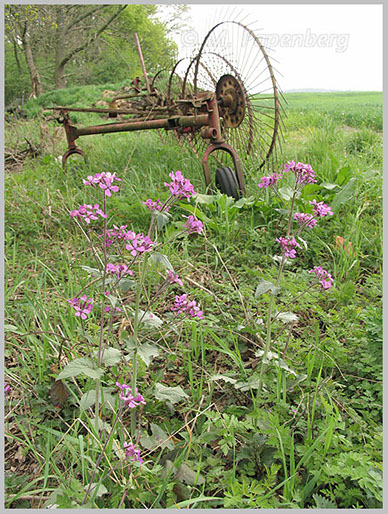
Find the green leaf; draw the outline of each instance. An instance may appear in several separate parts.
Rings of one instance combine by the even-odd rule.
[[[170,216],[168,213],[164,212],[160,212],[156,210],[155,209],[154,214],[158,230],[161,230],[168,222],[170,218]]]
[[[289,187],[281,187],[278,191],[280,197],[287,201],[291,200],[293,196],[294,192],[294,190]]]
[[[257,298],[263,294],[269,292],[267,291],[271,291],[275,294],[277,294],[280,290],[280,288],[275,286],[272,282],[267,281],[263,279],[261,279],[256,288],[255,294],[255,298]]]
[[[150,254],[150,258],[154,263],[159,264],[159,263],[163,265],[166,270],[169,270],[174,271],[173,267],[168,258],[166,255],[155,252],[156,253]]]
[[[284,322],[284,323],[288,323],[295,322],[299,320],[299,317],[295,314],[291,312],[281,312],[275,316],[276,318]]]
[[[342,205],[348,202],[354,195],[356,191],[357,185],[357,179],[353,176],[348,182],[335,196],[333,201],[331,205],[333,212],[338,212]]]
[[[332,501],[319,494],[313,494],[312,496],[316,504],[316,506],[312,508],[317,509],[336,509],[338,508],[335,502]]]
[[[10,324],[5,324],[4,327],[4,331],[7,332],[13,332],[18,334],[22,334],[23,332],[15,326]]]
[[[180,386],[170,387],[165,386],[160,383],[155,383],[155,398],[161,401],[167,401],[173,403],[171,404],[177,403],[189,397],[183,390]]]
[[[156,328],[160,327],[163,323],[163,320],[156,315],[149,311],[144,311],[140,309],[139,310],[139,318],[141,322],[151,327],[156,327]]]
[[[189,467],[186,463],[182,463],[176,471],[175,474],[175,478],[181,482],[185,482],[187,484],[191,486],[198,485],[204,485],[205,481],[202,475],[196,472]]]
[[[56,379],[57,380],[67,378],[74,377],[82,373],[86,375],[91,378],[96,379],[100,378],[103,374],[103,370],[94,368],[93,361],[88,357],[83,357],[74,360],[67,364],[63,370],[59,374]]]
[[[153,359],[153,358],[159,355],[159,348],[154,345],[150,343],[142,343],[138,348],[138,354],[139,356],[143,361],[146,364],[147,368]]]
[[[109,348],[106,348],[103,354],[102,363],[108,366],[111,366],[119,363],[121,358],[121,352],[119,349],[111,348],[107,347]]]
[[[235,384],[237,381],[237,379],[232,378],[225,375],[219,374],[217,374],[212,376],[208,379],[211,381],[215,381],[222,380],[225,382]]]
[[[209,195],[196,193],[192,198],[199,203],[204,204],[210,205],[215,203],[215,195]]]
[[[129,291],[129,289],[134,288],[134,287],[136,284],[137,283],[133,280],[126,278],[121,278],[118,284],[118,285],[123,292],[125,293]]]
[[[173,450],[175,446],[171,439],[169,439],[167,434],[162,428],[155,424],[151,422],[150,426],[152,433],[151,437],[147,434],[143,435],[140,440],[142,446],[146,449],[150,449],[160,445],[160,448],[167,448]]]
[[[341,187],[337,184],[333,183],[322,182],[324,183],[321,183],[321,187],[322,187],[330,191],[334,190],[335,189]]]
[[[91,492],[94,498],[97,498],[102,496],[103,495],[108,493],[108,489],[102,484],[95,483],[91,483],[92,487]],[[87,488],[86,486],[85,491]],[[96,490],[97,488],[97,492]]]
[[[84,270],[90,275],[92,275],[95,277],[100,277],[102,276],[102,272],[100,270],[84,265],[79,266]]]
[[[95,404],[96,400],[96,390],[91,390],[86,393],[84,393],[79,401],[80,407],[85,410],[89,408]],[[116,398],[109,392],[104,389],[104,404],[108,406],[114,412],[115,401],[116,403]]]

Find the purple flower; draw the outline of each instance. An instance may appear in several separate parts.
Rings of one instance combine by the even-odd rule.
[[[79,219],[83,218],[88,225],[91,220],[97,220],[99,216],[106,218],[107,216],[100,208],[98,204],[96,204],[93,206],[89,204],[86,204],[79,207],[78,210],[74,210],[70,211],[70,216],[79,218]]]
[[[303,185],[308,184],[316,183],[317,181],[315,177],[315,173],[311,166],[307,164],[299,162],[297,164],[292,160],[285,164],[284,168],[283,173],[286,173],[290,171],[295,173],[296,178],[296,182]]]
[[[113,307],[111,308],[110,306],[106,306],[105,308],[104,306],[104,311],[106,312],[110,312],[113,308],[113,310],[118,312],[122,312],[122,309],[118,307]]]
[[[135,257],[140,254],[151,251],[152,247],[155,243],[147,236],[142,233],[141,234],[137,234],[132,231],[128,231],[125,235],[125,240],[129,242],[126,245],[126,249],[131,252],[131,254]]]
[[[73,307],[75,311],[75,316],[80,317],[84,320],[86,319],[88,314],[91,312],[93,307],[92,302],[92,298],[88,299],[87,298],[86,294],[80,298],[74,297],[73,299],[67,300],[71,307]]]
[[[292,259],[296,257],[296,252],[295,248],[300,247],[299,243],[297,243],[294,237],[281,237],[276,239],[277,242],[279,242],[283,253],[286,258],[288,258]]]
[[[173,311],[177,311],[178,314],[185,314],[193,318],[197,317],[199,319],[203,319],[203,313],[197,305],[195,300],[191,301],[187,300],[188,294],[184,294],[180,296],[178,294],[175,298],[175,305],[170,309]]]
[[[177,171],[176,173],[172,172],[169,175],[171,179],[172,179],[170,183],[165,182],[164,185],[170,189],[171,195],[175,196],[180,199],[186,198],[189,199],[195,192],[193,187],[189,180],[182,175],[181,171]]]
[[[183,283],[179,276],[174,274],[173,271],[170,270],[168,271],[167,282],[171,284],[177,283],[181,286],[183,286]]]
[[[121,239],[125,238],[127,225],[119,227],[113,225],[114,229],[108,229],[106,232],[105,246],[109,248],[113,243],[115,238],[116,239]],[[100,234],[99,237],[103,237],[103,234]]]
[[[168,212],[170,208],[169,206],[163,208],[163,202],[159,199],[155,200],[157,201],[153,201],[150,199],[146,200],[148,201],[142,202],[151,212],[152,212],[156,210],[160,212],[163,210],[164,212]]]
[[[279,174],[275,173],[273,175],[266,177],[262,177],[261,181],[258,185],[259,188],[267,188],[276,184],[277,180],[281,179],[283,176],[283,174]]]
[[[313,228],[316,225],[317,221],[311,214],[301,213],[295,213],[294,215],[294,219],[297,220],[300,225],[303,225],[309,228]]]
[[[11,388],[8,384],[4,383],[4,395],[6,395],[10,393],[11,389]]]
[[[117,178],[115,173],[105,172],[101,172],[103,173],[98,173],[94,175],[88,175],[87,180],[83,179],[83,183],[86,185],[91,185],[93,188],[98,186],[105,191],[103,193],[110,197],[112,192],[116,192],[119,190],[118,186],[112,184],[116,181],[121,181],[121,179]]]
[[[328,206],[323,202],[318,202],[314,199],[315,200],[308,202],[314,207],[313,214],[317,216],[324,217],[328,215],[333,215],[333,213],[331,209],[332,208]]]
[[[186,218],[187,218],[187,222],[183,225],[183,228],[186,228],[189,234],[191,234],[196,233],[201,234],[203,230],[203,223],[194,216],[192,215],[188,215],[190,216],[182,216]]]
[[[125,391],[128,390],[132,390],[131,386],[125,384],[121,384],[118,382],[116,382],[116,386],[117,386],[122,390],[119,394],[119,399],[123,401],[125,406],[130,408],[134,408],[141,404],[146,404],[143,396],[139,394],[137,388],[134,389],[135,395],[132,394],[131,391]]]
[[[128,457],[133,461],[137,461],[140,463],[140,467],[143,464],[144,460],[142,459],[140,454],[140,450],[135,448],[135,447],[132,443],[128,443],[124,442],[124,448],[126,453],[126,457]]]
[[[323,289],[328,289],[333,286],[332,285],[333,279],[330,273],[329,273],[321,267],[319,266],[315,266],[314,269],[310,270],[309,273],[314,273],[316,276]]]
[[[114,274],[119,278],[120,278],[125,275],[133,275],[132,269],[131,271],[126,264],[118,265],[116,265],[112,263],[108,263],[106,267],[106,271],[109,273]]]

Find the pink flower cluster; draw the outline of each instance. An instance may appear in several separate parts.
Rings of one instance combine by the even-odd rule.
[[[88,225],[91,220],[97,220],[99,216],[106,218],[107,216],[100,208],[98,204],[96,204],[93,206],[89,204],[86,204],[79,207],[78,210],[74,210],[70,211],[70,217],[78,217],[79,219],[83,218]]]
[[[125,240],[129,242],[126,245],[126,249],[135,257],[140,254],[151,251],[152,246],[155,244],[149,237],[144,235],[144,233],[138,234],[132,231],[128,231],[125,235]]]
[[[307,184],[312,184],[317,182],[315,173],[311,166],[307,164],[299,162],[296,164],[293,160],[286,163],[284,167],[283,174],[290,171],[295,173],[297,183],[304,185]]]
[[[317,221],[313,216],[313,215],[305,213],[295,213],[294,215],[294,219],[298,221],[298,222],[301,226],[305,226],[309,228],[313,228],[316,225]]]
[[[101,173],[97,173],[94,175],[88,175],[87,180],[83,179],[83,183],[86,185],[90,185],[94,187],[100,186],[99,187],[104,190],[104,194],[110,197],[112,192],[118,192],[119,189],[117,185],[114,185],[114,181],[122,181],[117,176],[116,178],[116,173],[103,172]]]
[[[11,388],[8,384],[4,383],[4,395],[7,395],[9,392],[10,394]]]
[[[273,175],[266,177],[262,177],[261,181],[258,185],[259,188],[267,188],[276,184],[278,180],[282,178],[283,176],[283,174],[279,174],[275,173]]]
[[[320,217],[324,217],[328,215],[333,215],[333,213],[330,207],[328,206],[323,202],[318,202],[314,199],[315,200],[308,202],[314,207],[313,214]]]
[[[333,279],[330,273],[329,273],[321,267],[319,266],[315,266],[314,269],[310,270],[309,273],[314,273],[316,276],[323,289],[328,289],[333,286],[332,285]]]
[[[174,272],[170,270],[168,271],[167,282],[171,284],[177,283],[181,286],[183,286],[183,283],[179,276],[173,273]]]
[[[160,212],[163,210],[164,212],[168,212],[170,208],[170,206],[164,207],[163,209],[163,202],[159,199],[158,199],[155,201],[148,199],[147,201],[143,202],[142,203],[152,212],[156,210]]]
[[[172,195],[180,199],[186,198],[189,199],[195,192],[193,187],[189,180],[184,177],[180,171],[176,171],[176,173],[172,172],[169,175],[171,179],[172,179],[170,183],[165,182],[164,185],[169,188],[171,195]]]
[[[199,220],[193,215],[188,215],[190,216],[182,216],[186,218],[187,218],[187,222],[183,225],[183,228],[186,228],[189,234],[191,234],[196,233],[201,234],[203,230],[203,223]]]
[[[128,443],[124,442],[124,448],[126,453],[126,457],[128,457],[133,461],[137,461],[142,465],[144,461],[142,458],[140,454],[140,450],[135,448],[135,447],[132,443]]]
[[[116,265],[112,263],[108,263],[106,267],[106,271],[109,273],[114,274],[119,278],[120,278],[125,275],[133,275],[133,272],[129,269],[127,265],[123,264],[121,265]]]
[[[85,320],[92,310],[93,307],[92,302],[92,298],[88,299],[86,294],[80,298],[74,297],[73,299],[67,300],[71,307],[73,307],[75,311],[75,316],[80,317],[81,317],[81,319]]]
[[[119,399],[123,401],[125,406],[131,408],[135,408],[141,404],[146,405],[146,403],[143,396],[138,393],[138,389],[135,387],[134,395],[131,393],[132,387],[128,385],[124,384],[120,384],[119,382],[116,382],[116,386],[120,388]]]
[[[178,314],[185,314],[193,318],[203,319],[203,313],[197,305],[195,300],[191,301],[187,300],[188,294],[184,294],[180,296],[178,294],[175,298],[175,305],[170,309],[173,311],[177,311]]]
[[[296,257],[296,252],[295,248],[301,246],[297,242],[294,237],[281,237],[276,239],[276,240],[280,245],[285,257],[288,258],[292,259]]]
[[[114,229],[108,229],[106,232],[107,237],[105,243],[108,248],[113,244],[113,238],[115,238],[119,240],[125,238],[127,225],[119,227],[115,225],[113,225]],[[99,237],[103,237],[102,233]]]

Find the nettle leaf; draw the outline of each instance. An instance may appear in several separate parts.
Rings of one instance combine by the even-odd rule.
[[[143,361],[146,365],[148,367],[152,360],[159,355],[159,348],[154,345],[150,343],[144,343],[138,347],[138,354],[139,356]]]
[[[198,485],[202,485],[206,482],[202,475],[192,470],[186,463],[182,463],[178,468],[175,473],[175,478],[181,482],[183,482],[191,486]]]
[[[274,285],[272,282],[261,279],[256,288],[255,294],[255,298],[257,298],[263,294],[268,292],[269,291],[274,292],[272,293],[277,294],[280,290],[280,288]]]
[[[129,289],[133,288],[136,286],[136,282],[133,280],[126,278],[121,278],[118,284],[118,285],[123,292],[125,293],[129,291]]]
[[[161,401],[167,401],[173,403],[171,404],[177,403],[189,397],[183,390],[180,386],[170,387],[165,386],[160,383],[156,383],[155,386],[155,393],[154,391],[155,398]]]
[[[74,377],[82,373],[86,375],[91,378],[96,379],[100,378],[103,374],[103,370],[99,368],[95,368],[92,360],[88,357],[83,357],[74,360],[67,364],[63,370],[59,374],[56,379],[57,380],[67,378]]]
[[[278,319],[284,322],[284,323],[288,323],[295,322],[299,320],[299,317],[295,314],[291,312],[282,312],[280,313],[275,315],[276,319]]]
[[[79,401],[80,407],[85,410],[91,407],[95,404],[96,400],[96,390],[91,390],[86,393],[84,393]],[[104,388],[104,392],[103,396],[104,400],[104,404],[108,406],[113,412],[114,410],[115,403],[117,399],[109,392]],[[112,388],[109,388],[110,392]],[[101,396],[100,399],[101,402]]]
[[[331,209],[332,207],[333,212],[338,212],[341,206],[349,201],[354,195],[356,191],[357,183],[357,179],[353,176],[348,182],[335,196],[331,204]]]
[[[102,363],[106,365],[107,366],[112,366],[119,363],[121,359],[121,352],[119,349],[113,348],[108,348],[110,347],[106,348],[103,354]]]
[[[98,498],[105,494],[106,494],[109,492],[107,488],[102,484],[94,483],[91,484],[92,487],[91,492],[92,490],[92,495],[96,498]],[[87,489],[86,487],[85,490]],[[97,488],[97,492],[96,490]]]
[[[173,267],[168,258],[166,255],[155,252],[156,253],[151,254],[150,258],[154,263],[159,264],[159,263],[163,265],[166,270],[169,270],[174,271]]]
[[[243,197],[239,199],[239,200],[235,202],[234,207],[240,209],[245,206],[250,206],[254,205],[256,200],[255,200],[254,196],[249,196],[251,197]]]
[[[139,310],[139,320],[143,323],[151,327],[156,327],[156,328],[160,327],[163,323],[163,320],[156,315],[149,311],[144,311],[140,309]]]
[[[279,196],[283,199],[287,201],[291,200],[293,196],[294,192],[294,190],[289,187],[282,187],[278,189]]]
[[[162,448],[167,448],[173,450],[175,446],[172,440],[167,437],[169,437],[165,431],[157,425],[151,422],[150,426],[152,433],[152,435],[145,434],[141,437],[140,441],[142,446],[146,449],[150,449],[155,447],[159,445]]]
[[[322,184],[321,182],[321,187],[322,187],[330,191],[340,187],[338,184],[332,183],[323,182]]]
[[[155,210],[154,213],[158,230],[161,230],[168,222],[170,218],[170,216],[168,213]]]
[[[90,275],[94,277],[102,277],[102,275],[103,275],[101,271],[95,268],[94,268],[84,265],[79,266],[84,270]]]
[[[215,195],[209,195],[196,193],[192,198],[199,203],[205,204],[209,205],[215,203]]]
[[[216,375],[211,376],[209,380],[211,381],[215,381],[222,380],[225,382],[229,383],[234,384],[238,381],[237,380],[228,376],[220,374],[216,374]]]

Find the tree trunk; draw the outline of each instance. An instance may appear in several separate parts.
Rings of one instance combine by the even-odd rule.
[[[27,31],[24,32],[23,39],[23,46],[25,53],[26,60],[31,80],[32,86],[32,96],[36,97],[40,96],[43,92],[43,88],[38,71],[36,67],[31,47],[28,38]]]
[[[66,42],[65,39],[63,6],[61,5],[57,7],[56,25],[57,27],[56,31],[55,52],[55,69],[54,73],[55,83],[55,89],[61,89],[66,88],[67,84],[65,72],[65,68],[66,62],[64,58],[65,56],[65,46]]]

